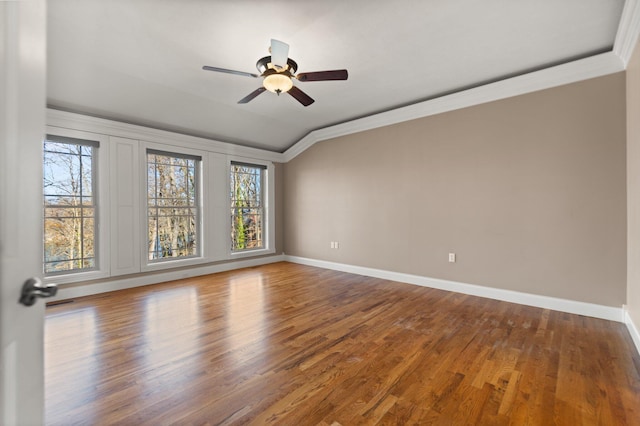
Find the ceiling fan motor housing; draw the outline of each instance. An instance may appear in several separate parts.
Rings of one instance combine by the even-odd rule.
[[[282,72],[282,70],[279,70],[272,64],[271,60],[271,56],[267,56],[262,58],[257,61],[256,67],[262,76],[265,72],[269,70],[273,70],[277,72]],[[290,75],[294,75],[298,68],[297,64],[293,59],[288,58],[287,62],[287,66],[283,70],[288,71]]]

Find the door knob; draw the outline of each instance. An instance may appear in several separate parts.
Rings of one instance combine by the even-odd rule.
[[[57,286],[54,284],[43,284],[39,278],[29,278],[23,285],[21,295],[19,302],[26,306],[31,306],[36,302],[36,297],[45,298],[54,296],[57,292]]]

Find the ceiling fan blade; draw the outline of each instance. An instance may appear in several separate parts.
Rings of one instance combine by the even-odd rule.
[[[288,93],[297,100],[305,107],[310,105],[315,102],[314,100],[296,86],[294,86],[286,93]]]
[[[271,54],[271,60],[272,64],[280,68],[286,67],[288,59],[289,45],[279,40],[271,39],[271,46],[270,50]]]
[[[247,103],[256,97],[260,94],[267,90],[267,89],[263,87],[259,87],[259,88],[252,92],[248,95],[239,101],[238,100],[238,104],[245,104]]]
[[[341,70],[334,70],[314,72],[301,73],[297,74],[296,78],[300,81],[304,82],[307,81],[317,81],[340,80],[348,80],[348,73],[346,69]]]
[[[255,78],[259,77],[259,75],[251,73],[221,68],[209,66],[203,66],[203,70],[219,72],[237,75],[251,77]]]

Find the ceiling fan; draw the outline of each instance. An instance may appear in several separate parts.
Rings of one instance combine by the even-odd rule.
[[[289,45],[281,41],[271,39],[270,55],[257,60],[256,66],[260,74],[251,73],[209,66],[203,66],[203,70],[219,72],[255,78],[263,77],[263,85],[239,101],[239,104],[247,103],[262,93],[267,90],[277,94],[288,93],[305,107],[312,104],[314,100],[296,86],[293,85],[293,78],[301,82],[312,81],[347,80],[348,74],[347,69],[300,73],[296,74],[298,66],[296,62],[288,57]]]

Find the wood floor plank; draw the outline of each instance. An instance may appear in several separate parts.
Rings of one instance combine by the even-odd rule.
[[[213,425],[268,424],[289,425],[420,424],[547,425],[600,424],[640,425],[640,359],[624,324],[284,262],[78,299],[71,303],[48,307],[45,324],[46,422],[50,425]]]

